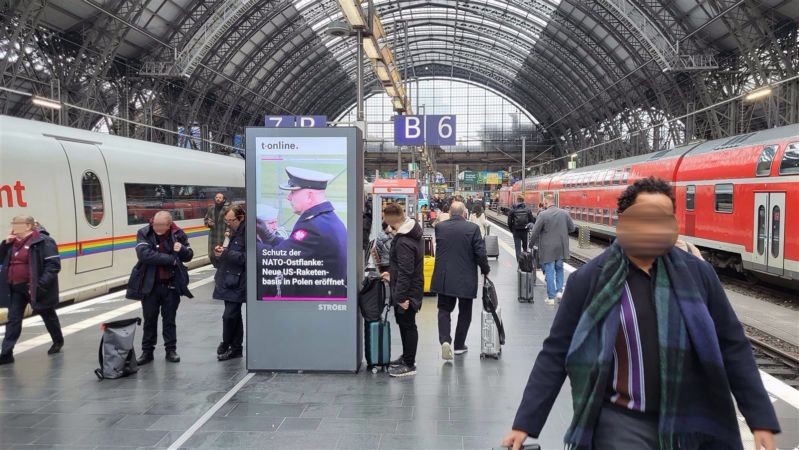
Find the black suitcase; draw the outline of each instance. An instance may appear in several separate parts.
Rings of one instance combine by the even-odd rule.
[[[493,257],[498,260],[500,251],[499,250],[498,237],[494,235],[487,234],[484,239],[486,252],[486,256],[489,258]]]
[[[518,279],[518,302],[534,303],[535,272],[527,272],[520,270],[517,271]]]

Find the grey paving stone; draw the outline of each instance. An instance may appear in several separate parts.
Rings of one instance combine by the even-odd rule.
[[[312,432],[316,431],[322,419],[318,418],[294,418],[290,417],[284,419],[277,431],[280,432],[295,432],[297,431]]]
[[[20,413],[0,413],[0,430],[8,427],[23,428],[30,428],[45,420],[50,415],[46,414]]]
[[[388,434],[382,436],[379,448],[389,450],[421,449],[434,450],[459,450],[463,449],[463,438],[454,436],[424,436]]]
[[[48,430],[37,428],[0,427],[0,448],[13,444],[31,444],[38,438]]]
[[[305,405],[289,404],[255,403],[239,403],[227,414],[230,416],[253,416],[276,417],[299,417],[305,409]]]
[[[213,417],[206,422],[201,428],[202,431],[245,431],[272,432],[276,431],[285,418],[281,417],[251,416],[228,416],[226,417]]]
[[[103,430],[96,430],[75,442],[79,445],[94,445],[100,447],[125,446],[156,446],[167,433],[166,431],[143,430],[107,429]]]
[[[198,432],[192,435],[180,448],[183,449],[197,449],[216,448],[214,445],[216,440],[220,434],[220,432],[212,431],[214,432]],[[168,448],[182,436],[183,432],[169,432],[154,446],[157,448]]]
[[[306,418],[336,418],[339,414],[343,407],[344,406],[339,405],[319,404],[309,404],[303,412],[302,411],[301,417]]]
[[[337,419],[325,418],[320,423],[317,431],[321,433],[340,433],[371,434],[393,433],[397,428],[398,421],[394,420],[364,419]]]
[[[220,432],[211,445],[214,448],[233,448],[237,449],[255,447],[259,446],[262,433],[253,431],[227,431],[223,432]]]
[[[339,439],[336,445],[336,449],[349,450],[378,450],[382,434],[342,434]]]
[[[199,415],[144,415],[144,417],[153,417],[158,418],[150,425],[145,429],[160,431],[185,431],[195,423],[200,417]]]
[[[135,429],[146,429],[164,416],[150,415],[127,415],[113,425],[114,428]]]
[[[344,405],[339,415],[339,418],[355,418],[394,419],[399,420],[412,418],[413,408],[409,407],[385,407],[381,405]]]
[[[261,448],[273,450],[287,450],[292,449],[315,450],[322,450],[335,449],[340,436],[338,434],[318,433],[307,434],[303,433],[273,433],[271,434],[264,434],[261,438]]]
[[[51,414],[37,426],[48,429],[63,429],[86,430],[95,430],[110,427],[122,419],[125,415],[117,414],[113,415],[95,414]]]

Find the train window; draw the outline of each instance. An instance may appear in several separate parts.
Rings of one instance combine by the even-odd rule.
[[[767,238],[766,229],[766,213],[764,205],[760,205],[758,209],[757,230],[757,251],[759,256],[763,256],[765,251],[765,243]]]
[[[613,185],[617,185],[621,184],[622,176],[623,175],[622,171],[618,170],[614,172],[613,183]]]
[[[696,185],[687,185],[686,188],[686,210],[691,211],[695,210],[695,201]]]
[[[594,208],[589,208],[588,211],[588,221],[590,222],[594,222],[595,216],[595,212]]]
[[[611,184],[613,176],[613,172],[611,171],[606,171],[603,178],[603,184],[606,186],[612,185]]]
[[[103,201],[102,186],[98,176],[93,171],[88,171],[83,174],[82,183],[83,206],[85,219],[90,226],[97,226],[102,222],[104,215],[104,208]]]
[[[793,143],[787,147],[781,161],[779,172],[780,175],[795,174],[799,174],[799,143]]]
[[[605,208],[603,212],[603,224],[610,224],[610,214],[609,209]]]
[[[756,171],[756,176],[769,176],[771,171],[772,163],[773,162],[777,147],[775,146],[768,146],[763,149],[760,156],[757,166]]]
[[[616,226],[618,222],[618,209],[613,208],[615,209],[612,210],[611,223],[612,226]]]
[[[212,205],[215,194],[220,192],[224,194],[229,203],[245,202],[245,188],[239,188],[187,185],[149,184],[137,184],[125,183],[127,212],[129,225],[144,224],[149,222],[157,211],[164,210],[171,212],[174,220],[187,220],[204,218],[208,208]]]
[[[631,170],[631,168],[627,167],[623,173],[622,184],[627,185],[628,183],[629,178]]]
[[[733,184],[717,184],[715,187],[715,211],[718,212],[729,213],[733,212]]]
[[[778,258],[780,253],[780,238],[781,210],[779,206],[774,206],[772,209],[772,219],[771,242],[771,258]]]

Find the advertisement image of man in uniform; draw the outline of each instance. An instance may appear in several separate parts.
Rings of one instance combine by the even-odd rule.
[[[334,280],[345,280],[343,285],[324,285],[320,286],[306,285],[278,284],[274,297],[285,298],[320,297],[346,298],[347,242],[347,231],[345,225],[335,212],[334,206],[326,198],[326,189],[333,176],[319,171],[288,166],[285,170],[288,177],[287,183],[279,186],[281,190],[288,191],[287,198],[291,205],[293,212],[299,216],[289,237],[284,239],[267,229],[261,233],[261,239],[266,249],[288,252],[288,256],[305,260],[320,260],[323,265],[314,267],[328,272],[326,278]]]
[[[215,268],[218,264],[217,257],[214,252],[215,247],[223,244],[227,227],[224,221],[224,216],[225,212],[230,206],[223,193],[219,192],[215,196],[213,205],[209,207],[204,219],[204,225],[209,228],[208,243],[208,253],[210,261]]]

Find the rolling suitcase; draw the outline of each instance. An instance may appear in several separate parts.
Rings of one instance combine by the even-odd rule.
[[[481,351],[480,355],[481,359],[488,358],[499,359],[501,355],[501,348],[505,341],[505,332],[501,317],[501,312],[498,303],[498,298],[492,281],[485,275],[483,286],[483,294],[482,298],[483,306],[481,317]]]
[[[483,310],[481,316],[481,350],[480,359],[489,358],[500,359],[502,351],[499,329],[495,320],[494,313]],[[495,313],[501,324],[501,309],[497,309]]]
[[[526,272],[521,270],[517,270],[518,280],[518,301],[521,302],[533,303],[534,301],[535,272]]]
[[[493,257],[498,260],[499,255],[500,251],[499,250],[498,237],[494,235],[486,234],[485,238],[485,242],[486,256],[490,258]]]
[[[381,368],[386,371],[391,360],[390,348],[391,344],[390,323],[387,319],[390,306],[390,299],[387,293],[386,283],[377,276],[368,276],[359,294],[359,306],[365,323],[364,327],[365,355],[367,362],[367,369],[375,373]]]
[[[423,259],[423,268],[424,282],[423,291],[425,295],[430,294],[431,284],[433,274],[435,266],[435,256],[425,256]]]

